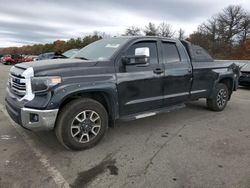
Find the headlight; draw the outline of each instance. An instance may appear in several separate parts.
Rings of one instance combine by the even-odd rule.
[[[52,87],[56,85],[61,83],[62,81],[61,77],[57,76],[52,76],[50,77],[33,77],[31,80],[31,85],[33,94],[34,93],[40,93],[44,92],[48,90]]]

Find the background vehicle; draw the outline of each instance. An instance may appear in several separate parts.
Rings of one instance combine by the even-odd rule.
[[[91,147],[98,143],[104,135],[108,126],[113,124],[116,119],[128,120],[137,119],[154,115],[163,112],[167,112],[181,108],[185,102],[202,98],[206,98],[208,108],[215,111],[222,111],[230,99],[232,92],[236,90],[238,85],[239,69],[234,63],[226,62],[221,63],[215,62],[201,47],[195,46],[186,41],[182,41],[164,38],[152,37],[119,37],[117,38],[103,39],[95,42],[83,48],[75,55],[75,59],[63,59],[49,60],[42,63],[31,63],[19,64],[11,68],[6,98],[6,108],[12,119],[25,128],[32,130],[55,130],[58,139],[66,148],[75,149],[83,149]]]
[[[79,50],[77,49],[72,49],[70,50],[69,50],[65,52],[62,54],[55,52],[50,52],[41,54],[35,59],[38,60],[54,59],[63,58],[70,58],[74,56]]]
[[[239,85],[244,86],[250,86],[250,64],[245,64],[245,65],[241,70],[241,75],[239,79]]]
[[[5,55],[0,55],[0,63],[3,63],[3,58],[4,60]]]
[[[36,55],[27,55],[26,58],[29,58],[33,60],[34,62],[36,60],[38,56]]]
[[[67,51],[62,54],[64,56],[68,58],[71,58],[75,56],[79,50],[80,49],[71,49]]]
[[[64,58],[66,57],[61,54],[54,52],[47,52],[49,53],[44,53],[39,55],[36,59],[37,61],[42,60],[53,59]]]
[[[6,65],[14,65],[18,63],[29,62],[34,60],[31,58],[26,57],[21,55],[15,54],[12,55],[8,55],[3,57],[2,59],[2,63]]]

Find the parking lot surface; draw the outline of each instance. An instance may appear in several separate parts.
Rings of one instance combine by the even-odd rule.
[[[103,140],[95,147],[88,150],[75,152],[64,149],[57,141],[53,132],[42,132],[34,133],[23,129],[9,120],[4,109],[4,99],[6,83],[10,66],[0,65],[0,160],[0,187],[115,187],[173,187],[180,188],[184,187],[197,188],[201,187],[250,188],[250,88],[241,88],[233,94],[232,98],[224,112],[213,112],[206,109],[205,100],[201,100],[186,104],[187,107],[177,111],[143,119],[127,122],[118,122],[115,128],[109,129]]]

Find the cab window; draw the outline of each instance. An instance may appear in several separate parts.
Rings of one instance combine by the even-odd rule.
[[[173,63],[177,62],[176,63],[181,61],[180,57],[176,44],[172,42],[163,42],[163,56],[166,63]]]

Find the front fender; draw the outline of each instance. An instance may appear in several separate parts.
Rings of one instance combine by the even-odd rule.
[[[106,83],[108,82],[102,83],[104,82],[100,83],[92,82],[94,83],[77,83],[64,85],[55,89],[51,98],[47,106],[47,109],[59,109],[63,102],[69,98],[74,97],[72,96],[82,95],[95,92],[100,92],[105,93],[105,96],[107,96],[111,106],[112,113],[112,117],[114,117],[115,118],[118,114],[118,98],[117,93],[116,84],[112,82]]]

